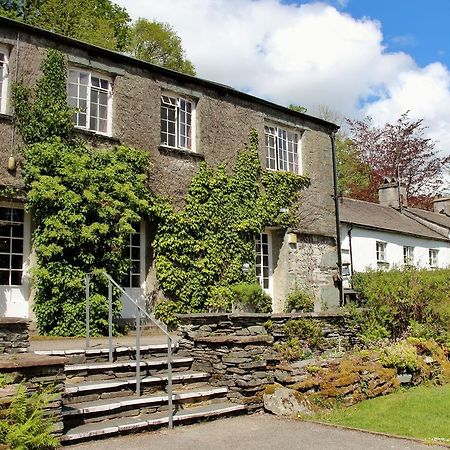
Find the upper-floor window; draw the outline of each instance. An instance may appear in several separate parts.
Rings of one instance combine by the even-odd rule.
[[[76,127],[103,134],[111,135],[112,123],[111,119],[112,113],[112,85],[111,80],[104,76],[80,69],[69,69],[68,74],[68,103],[76,109],[73,116],[73,120]]]
[[[437,249],[429,249],[429,263],[430,267],[437,267],[438,265],[439,250]]]
[[[279,127],[271,126],[265,126],[265,140],[266,162],[266,169],[285,171],[296,173],[300,173],[299,152],[299,136],[298,134]]]
[[[414,247],[408,246],[404,246],[403,249],[403,260],[404,264],[409,265],[413,265],[414,263]]]
[[[377,241],[376,244],[376,253],[377,263],[385,263],[386,261],[386,246],[387,246],[386,242]]]
[[[7,107],[7,93],[8,71],[8,53],[6,48],[0,46],[0,113],[6,113]]]
[[[179,148],[189,150],[194,150],[193,145],[193,123],[194,105],[191,100],[181,97],[170,95],[161,95],[161,145],[175,148]]]

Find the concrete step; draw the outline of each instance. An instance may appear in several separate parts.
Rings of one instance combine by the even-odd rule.
[[[127,361],[105,362],[90,362],[82,364],[70,364],[65,366],[65,371],[67,382],[73,384],[88,381],[113,379],[121,377],[131,377],[135,374],[136,368],[136,361],[132,360]],[[145,376],[154,375],[167,369],[167,358],[153,358],[151,359],[141,360],[140,364],[141,376]],[[172,357],[172,368],[174,371],[189,370],[194,359],[187,357]]]
[[[84,401],[89,402],[113,397],[130,395],[136,389],[136,377],[132,378],[118,378],[110,380],[88,381],[77,383],[66,383],[64,404]],[[210,377],[209,373],[204,372],[186,371],[172,373],[172,381],[174,386],[185,385],[189,385],[196,388],[195,383],[205,383]],[[150,394],[158,391],[165,390],[168,378],[167,373],[150,376],[145,376],[141,378],[141,389],[143,394]]]
[[[34,354],[43,355],[66,356],[69,360],[69,364],[82,364],[90,362],[108,362],[109,352],[109,348],[105,347],[93,348],[86,349],[82,348],[66,349],[60,349],[38,350],[34,351]],[[141,345],[140,348],[141,357],[144,358],[148,356],[159,357],[163,357],[167,355],[168,346],[165,342],[161,344],[157,344]],[[131,359],[135,360],[136,350],[136,346],[115,346],[113,349],[113,361],[127,361]],[[178,348],[178,344],[174,342],[172,344],[172,351],[176,351]]]
[[[107,419],[122,417],[138,416],[144,414],[150,414],[160,411],[167,410],[168,400],[168,396],[166,392],[159,392],[155,394],[141,396],[133,395],[99,400],[90,402],[74,403],[64,406],[63,413],[64,425],[66,429],[72,428],[83,423],[98,422]],[[212,387],[204,384],[201,388],[182,390],[174,390],[173,395],[173,405],[191,404],[195,403],[200,404],[218,402],[226,400],[227,388],[219,387]]]
[[[135,417],[118,418],[96,423],[90,423],[78,426],[69,430],[62,436],[61,441],[64,443],[73,443],[78,441],[102,438],[129,432],[133,432],[161,427],[168,424],[168,416],[167,411],[150,414],[146,414]],[[232,415],[245,412],[247,407],[229,402],[223,402],[195,407],[191,407],[184,409],[178,409],[174,414],[173,420],[174,424],[185,423],[206,419]]]

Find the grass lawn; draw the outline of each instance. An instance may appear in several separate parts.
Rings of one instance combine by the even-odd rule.
[[[422,386],[365,401],[355,406],[344,409],[338,409],[320,416],[321,421],[358,428],[433,441],[440,441],[444,443],[450,443],[450,385],[440,387],[430,386]]]

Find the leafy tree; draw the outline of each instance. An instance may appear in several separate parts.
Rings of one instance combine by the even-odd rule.
[[[450,156],[440,157],[435,149],[435,143],[424,135],[426,128],[423,124],[423,120],[413,120],[408,117],[409,111],[400,116],[398,120],[392,124],[386,123],[383,128],[374,126],[370,118],[353,121],[348,119],[353,147],[352,151],[347,151],[346,156],[351,157],[353,166],[364,168],[364,180],[358,192],[354,191],[354,196],[365,200],[376,199],[379,185],[385,177],[396,177],[398,173],[402,182],[406,185],[408,199],[410,206],[429,206],[429,199],[442,189],[444,185],[443,174],[447,171],[450,164]]]
[[[131,29],[131,39],[130,50],[133,56],[151,63],[191,75],[195,75],[195,70],[193,64],[186,57],[180,38],[169,24],[155,21],[149,21],[140,17],[133,25]]]
[[[0,0],[0,14],[67,36],[109,49],[121,51],[125,50],[128,40],[130,18],[126,9],[121,7],[109,0],[26,0]]]

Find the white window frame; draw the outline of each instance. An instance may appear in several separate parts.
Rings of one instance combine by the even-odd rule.
[[[257,278],[259,283],[264,291],[272,297],[273,297],[273,278],[272,255],[272,244],[271,233],[268,231],[261,233],[255,237],[255,250],[256,254],[255,269],[255,274]],[[263,243],[264,237],[266,237],[267,243],[264,244],[266,248],[267,252],[264,252],[263,247]],[[267,268],[267,276],[263,276],[264,268]],[[267,266],[264,262],[264,256],[267,256]]]
[[[192,152],[196,152],[196,104],[193,98],[170,91],[162,91],[160,99],[160,145],[163,147],[179,149]],[[190,114],[190,145],[182,145],[181,140],[182,140],[180,119],[181,117],[180,111],[182,102],[189,104],[191,109]],[[163,108],[169,109],[169,107],[173,107],[175,111],[174,129],[174,145],[168,144],[168,139],[164,139],[163,135],[169,133],[163,131],[163,112]]]
[[[387,243],[382,241],[376,241],[376,255],[377,263],[385,263],[387,262],[386,255]]]
[[[127,289],[141,289],[145,280],[144,272],[145,262],[145,256],[144,229],[143,222],[141,221],[133,225],[135,232],[129,234],[128,241],[125,248],[125,256],[130,260],[130,268],[123,283],[123,287]],[[138,271],[133,271],[133,262],[137,262],[139,266]],[[138,258],[133,258],[133,249],[138,249]],[[133,280],[138,279],[138,284],[133,286]],[[136,245],[136,237],[138,242]]]
[[[68,101],[70,105],[70,98],[76,98],[77,104],[80,99],[78,90],[77,97],[69,97],[70,72],[83,73],[88,76],[87,92],[86,118],[86,124],[85,126],[77,124],[78,116],[79,112],[75,112],[74,119],[77,118],[74,122],[76,128],[93,132],[97,134],[108,136],[112,136],[112,124],[113,102],[113,80],[110,76],[84,68],[76,67],[68,67],[68,74],[67,86],[68,92]],[[92,86],[92,78],[96,78],[108,82],[108,88],[106,89],[107,97],[107,128],[106,132],[101,131],[90,127],[91,115],[91,99],[92,91],[95,86]]]
[[[9,67],[9,51],[6,46],[0,45],[0,53],[4,55],[4,59],[3,63],[0,67],[0,76],[2,81],[0,91],[0,113],[5,115],[7,111],[8,99],[8,89]]]
[[[301,160],[301,134],[298,130],[294,130],[290,128],[269,123],[264,126],[265,146],[265,159],[266,169],[276,171],[282,171],[300,174],[302,173]],[[290,146],[295,146],[296,152],[290,150]],[[285,143],[286,147],[282,149],[280,143]],[[293,156],[290,161],[290,154],[294,155]],[[272,139],[272,146],[270,141]],[[290,135],[293,137],[290,139]],[[270,154],[271,150],[273,154]]]
[[[412,246],[403,246],[403,261],[405,265],[410,265],[410,266],[414,265],[414,247]]]
[[[429,266],[433,268],[438,267],[439,263],[439,249],[429,249]]]

